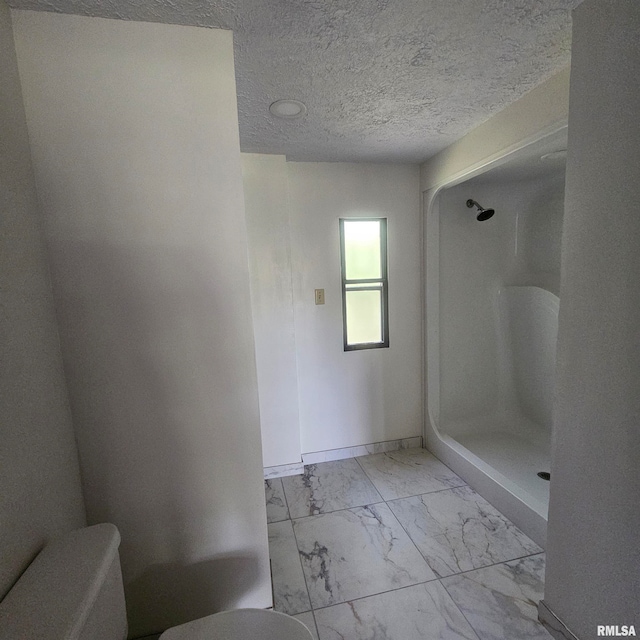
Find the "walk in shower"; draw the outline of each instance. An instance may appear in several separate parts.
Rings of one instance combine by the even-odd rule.
[[[548,507],[550,459],[556,342],[559,310],[561,237],[563,216],[566,134],[566,129],[526,147],[482,171],[426,194],[425,205],[427,415],[426,436],[428,447],[539,543],[544,543]]]

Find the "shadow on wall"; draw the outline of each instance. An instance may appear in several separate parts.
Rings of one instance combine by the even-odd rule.
[[[231,609],[238,600],[256,584],[260,577],[259,562],[257,556],[245,555],[230,555],[217,557],[189,565],[178,563],[157,564],[149,567],[140,577],[128,585],[128,593],[131,602],[136,602],[135,617],[145,619],[152,618],[160,625],[156,632],[160,633],[171,627],[188,622],[203,616],[203,610],[221,611]],[[132,617],[132,611],[127,614]],[[158,611],[163,612],[159,617]]]
[[[236,353],[239,341],[234,334],[235,320],[226,301],[239,293],[215,276],[222,268],[206,243],[182,236],[172,242],[150,231],[144,244],[139,233],[115,242],[102,231],[103,239],[80,240],[72,234],[58,236],[54,255],[69,384],[75,414],[89,523],[113,522],[122,534],[121,554],[131,637],[146,635],[227,608],[256,605],[262,595],[259,586],[268,582],[268,562],[250,554],[259,546],[259,506],[251,501],[255,494],[263,496],[262,488],[248,484],[255,476],[246,469],[247,451],[255,451],[259,436],[240,422],[250,420],[254,389],[245,375],[247,363]],[[236,407],[250,407],[242,414]]]

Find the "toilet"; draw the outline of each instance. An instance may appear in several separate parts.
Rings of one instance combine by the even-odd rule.
[[[239,638],[266,640],[307,640],[312,637],[309,631],[302,623],[288,615],[269,610],[255,609],[239,609],[219,613],[203,618],[169,629],[160,636],[160,640],[234,640]]]
[[[125,640],[127,636],[127,619],[119,555],[120,534],[114,525],[105,523],[73,531],[62,538],[51,542],[41,551],[0,604],[0,640]],[[313,640],[310,631],[299,621],[287,615],[270,610],[254,609],[239,609],[215,614],[168,629],[161,636],[161,640],[245,640],[257,638],[264,640]]]

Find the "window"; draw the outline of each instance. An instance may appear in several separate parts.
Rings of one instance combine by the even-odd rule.
[[[387,245],[387,220],[383,218],[360,218],[356,219],[340,219],[342,287],[344,351],[385,347],[389,347],[388,318]]]

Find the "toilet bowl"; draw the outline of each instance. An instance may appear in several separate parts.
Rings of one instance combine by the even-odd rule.
[[[307,640],[312,639],[312,635],[304,624],[290,616],[278,612],[259,609],[239,609],[219,613],[203,618],[169,629],[160,636],[160,640],[251,640],[255,639],[266,640]]]
[[[105,523],[73,531],[62,538],[49,544],[43,549],[0,603],[0,640],[11,640],[36,638],[50,640],[125,640],[127,633],[126,610],[118,549],[121,536],[114,525]],[[171,628],[162,634],[161,640],[312,640],[313,636],[303,623],[285,614],[261,609],[240,609],[215,614]]]

